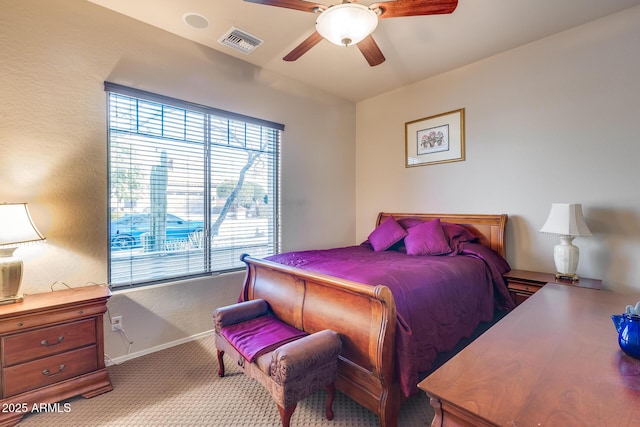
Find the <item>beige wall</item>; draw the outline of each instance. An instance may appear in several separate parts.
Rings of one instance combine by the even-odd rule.
[[[553,202],[582,203],[587,223],[595,236],[574,240],[581,252],[578,274],[604,280],[607,287],[619,290],[640,290],[640,199],[639,195],[640,123],[640,54],[640,6],[631,9],[395,91],[358,103],[356,134],[356,206],[357,240],[364,239],[372,229],[377,211],[414,212],[507,213],[509,217],[507,236],[508,260],[514,268],[554,272],[553,248],[557,237],[538,233]],[[404,167],[404,123],[460,108],[466,108],[466,161],[409,168]]]
[[[54,289],[107,281],[107,214],[106,97],[102,86],[105,80],[285,124],[282,147],[283,243],[284,250],[352,244],[355,234],[355,145],[355,105],[129,18],[82,0],[0,0],[0,202],[29,202],[34,219],[48,240],[47,244],[18,250],[25,263],[22,292],[29,293],[48,291],[56,281]],[[110,315],[121,315],[134,355],[211,330],[211,311],[218,306],[236,301],[244,274],[240,273],[115,294],[109,302]],[[107,329],[105,346],[110,357],[119,359],[130,349],[126,338]]]

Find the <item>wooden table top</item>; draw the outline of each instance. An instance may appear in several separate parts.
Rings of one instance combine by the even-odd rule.
[[[626,305],[640,301],[640,294],[626,295],[599,290],[554,284],[547,284],[471,344],[420,383],[419,387],[430,396],[452,404],[493,424],[500,426],[625,426],[640,425],[640,360],[629,357],[620,350],[611,315],[623,313]]]

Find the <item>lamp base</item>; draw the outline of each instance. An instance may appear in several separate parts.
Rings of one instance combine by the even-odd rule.
[[[556,273],[555,275],[556,279],[565,280],[570,280],[574,282],[579,281],[579,278],[577,274],[570,274],[560,273]]]
[[[21,302],[24,300],[24,296],[22,294],[8,297],[4,297],[0,298],[0,305],[4,305]]]
[[[16,303],[23,300],[23,296],[19,293],[22,277],[22,269],[23,265],[22,260],[14,256],[15,247],[8,248],[0,248],[0,305]]]
[[[579,248],[572,244],[574,237],[567,235],[561,235],[559,244],[555,245],[554,250],[554,259],[556,270],[556,277],[563,276],[568,279],[577,280],[576,272],[579,258]]]

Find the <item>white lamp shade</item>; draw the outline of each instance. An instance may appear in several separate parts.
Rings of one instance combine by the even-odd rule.
[[[332,43],[347,46],[358,43],[371,34],[375,29],[378,22],[378,18],[375,12],[363,5],[355,3],[344,3],[329,7],[320,14],[316,21],[316,29],[320,35]]]
[[[545,233],[572,236],[588,236],[593,235],[584,221],[581,204],[557,203],[553,203],[547,220],[539,231]]]
[[[15,246],[23,243],[40,241],[45,239],[35,226],[32,220],[26,203],[6,203],[0,205],[0,247]]]

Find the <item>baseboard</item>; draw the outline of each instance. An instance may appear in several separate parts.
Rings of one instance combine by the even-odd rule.
[[[114,358],[111,358],[105,354],[105,362],[106,366],[118,365],[127,361],[152,353],[163,350],[208,336],[214,334],[214,329],[187,337],[143,350]]]

